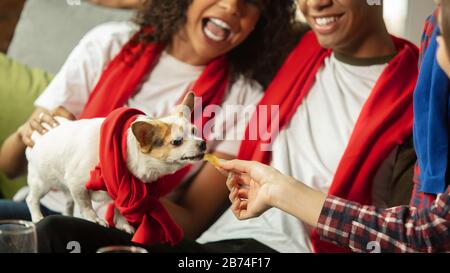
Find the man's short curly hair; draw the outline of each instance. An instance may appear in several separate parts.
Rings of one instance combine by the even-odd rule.
[[[242,75],[247,78],[256,80],[265,85],[269,82],[299,36],[295,31],[295,21],[296,9],[295,0],[261,0],[262,4],[261,13],[261,17],[254,30],[243,43],[228,53],[228,58],[232,66],[233,80]],[[189,6],[193,0],[148,0],[138,13],[136,21],[142,26],[152,26],[154,30],[150,37],[145,37],[146,40],[168,44],[186,21],[186,14]]]

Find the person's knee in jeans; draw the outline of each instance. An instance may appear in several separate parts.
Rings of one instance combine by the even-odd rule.
[[[31,216],[27,204],[24,202],[18,202],[4,199],[0,199],[0,220],[7,220],[11,219],[31,221]],[[41,210],[44,216],[60,214],[41,205]]]

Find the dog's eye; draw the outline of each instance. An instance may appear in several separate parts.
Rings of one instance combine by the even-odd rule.
[[[172,140],[171,143],[172,145],[177,146],[181,146],[183,143],[183,138],[179,138],[179,139]]]

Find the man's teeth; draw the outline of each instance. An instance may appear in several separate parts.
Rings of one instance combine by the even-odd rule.
[[[340,18],[338,17],[322,17],[320,18],[316,18],[315,20],[317,25],[321,26],[325,26],[331,24],[335,22]]]

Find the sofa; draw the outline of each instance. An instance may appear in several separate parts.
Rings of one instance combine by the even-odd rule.
[[[105,22],[129,20],[133,17],[134,11],[107,8],[94,5],[82,0],[27,0],[22,13],[6,56],[1,53],[0,58],[0,100],[2,104],[0,108],[0,144],[24,122],[34,110],[33,102],[46,87],[61,67],[68,55],[85,33],[97,25]],[[26,184],[26,178],[22,177],[11,181],[0,172],[0,196],[11,198],[17,190]]]

